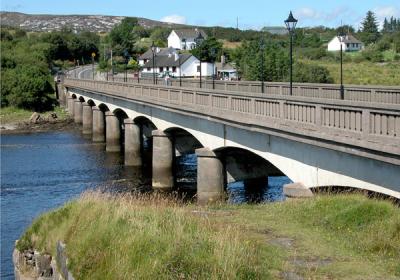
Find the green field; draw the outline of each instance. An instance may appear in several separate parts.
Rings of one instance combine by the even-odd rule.
[[[38,218],[19,241],[17,247],[21,250],[33,247],[55,254],[56,241],[61,240],[66,243],[70,269],[77,279],[277,279],[300,276],[306,279],[398,279],[400,275],[400,209],[389,202],[374,200],[358,195],[322,195],[311,199],[255,205],[231,205],[223,204],[206,208],[152,195],[126,195],[117,197],[94,192],[84,194],[81,198]]]
[[[28,122],[30,117],[33,113],[33,111],[10,106],[8,107],[4,107],[0,109],[0,122],[2,125],[9,124],[16,124],[22,122]],[[54,112],[56,113],[59,120],[63,120],[67,118],[67,113],[63,108],[56,106],[53,111],[49,111],[40,114],[42,115],[46,118],[50,113]]]
[[[369,62],[362,62],[358,63],[354,62],[345,62],[343,65],[343,78],[345,84],[362,85],[377,85],[400,86],[400,62],[375,63]],[[306,63],[323,66],[327,68],[335,83],[340,84],[340,62],[305,60],[301,60]]]

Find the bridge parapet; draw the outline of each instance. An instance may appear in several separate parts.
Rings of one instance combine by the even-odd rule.
[[[394,104],[400,104],[400,87],[396,86],[372,86],[350,85],[345,85],[344,100]],[[341,99],[340,92],[340,85],[332,84],[302,83],[293,83],[293,96],[299,96],[316,98],[337,99]],[[223,81],[217,80],[213,82],[215,90],[246,93],[262,93],[262,84],[258,81]],[[290,94],[290,88],[288,83],[278,82],[264,82],[264,95],[282,95],[286,96]],[[191,88],[199,88],[199,81],[195,79],[182,79],[182,87]],[[202,89],[213,89],[213,84],[212,80],[204,80],[202,83]],[[152,84],[154,79],[143,78],[139,78],[139,84]],[[169,82],[171,86],[179,86],[179,79],[171,79]],[[133,83],[138,84],[138,79],[129,78],[127,83]],[[123,82],[123,78],[114,77],[114,82]],[[162,79],[158,79],[158,85],[164,85],[165,81]]]
[[[255,131],[263,132],[323,147],[329,148],[400,165],[400,106],[396,104],[386,104],[371,102],[317,98],[311,98],[303,96],[292,96],[277,94],[245,93],[203,89],[186,88],[167,86],[73,79],[67,78],[64,82],[65,86],[108,96],[124,99],[177,111],[182,114],[191,115],[202,118],[206,118]]]

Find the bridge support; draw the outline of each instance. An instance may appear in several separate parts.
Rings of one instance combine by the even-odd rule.
[[[86,135],[88,135],[92,134],[93,118],[93,114],[91,106],[85,102],[82,104],[83,106],[82,120],[83,128],[82,133]]]
[[[141,149],[141,135],[139,126],[134,123],[132,119],[124,119],[125,131],[125,148],[124,161],[125,165],[130,166],[142,166]]]
[[[92,121],[92,141],[95,142],[105,142],[105,119],[104,114],[98,107],[94,106],[90,109],[92,109],[93,120]]]
[[[199,204],[204,204],[211,203],[216,201],[221,200],[224,194],[224,168],[222,162],[218,158],[214,152],[207,148],[196,149],[197,161],[197,198]]]
[[[69,96],[67,98],[67,109],[70,116],[73,117],[74,115],[74,101],[73,97]]]
[[[109,111],[107,111],[105,115],[106,117],[106,151],[111,152],[117,152],[121,151],[120,139],[121,135],[120,128],[119,120],[116,115]]]
[[[164,191],[168,191],[172,189],[174,185],[173,170],[173,155],[174,150],[172,142],[164,132],[160,130],[152,130],[153,142],[152,169],[152,185],[153,189]]]
[[[81,124],[82,122],[82,116],[83,106],[81,101],[77,100],[75,100],[74,103],[74,119],[75,123]]]

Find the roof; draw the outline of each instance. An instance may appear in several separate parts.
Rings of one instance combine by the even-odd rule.
[[[166,67],[179,66],[179,59],[175,60],[175,56],[174,55],[168,56],[169,55],[158,56],[158,54],[155,58],[155,67]],[[181,60],[181,64],[182,64],[191,57],[194,55],[188,54],[180,54]],[[148,67],[152,68],[153,67],[153,63],[152,58],[142,67]]]
[[[177,51],[176,50],[175,48],[170,47],[168,48],[160,48],[160,50],[157,54],[157,56],[160,56],[172,54]],[[140,56],[139,55],[139,60],[145,60],[152,59],[152,55],[153,56],[151,48],[144,53]]]
[[[200,32],[205,39],[207,38],[207,34],[201,29],[194,28],[196,29],[174,29],[173,31],[177,34],[179,38],[183,39],[184,38],[196,38]]]
[[[231,65],[230,63],[226,63],[222,64],[221,62],[217,62],[216,64],[215,62],[215,65],[217,69],[217,71],[232,71],[230,70],[236,71],[236,68]]]
[[[343,38],[343,42],[346,43],[357,43],[361,44],[363,43],[352,35],[345,35]],[[340,39],[338,35],[337,37]]]

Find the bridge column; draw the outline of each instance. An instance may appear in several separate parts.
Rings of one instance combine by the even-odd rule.
[[[132,119],[124,119],[125,129],[125,152],[124,159],[125,165],[130,166],[142,166],[141,149],[141,135],[139,126],[134,123]]]
[[[173,170],[173,153],[174,151],[172,142],[164,132],[160,130],[152,130],[153,142],[152,168],[152,187],[157,190],[164,191],[168,191],[172,189],[174,185]]]
[[[82,116],[83,106],[81,101],[79,100],[75,100],[74,103],[74,119],[75,123],[79,123],[78,124],[82,123]]]
[[[93,116],[92,125],[92,141],[95,142],[105,142],[105,118],[104,114],[98,107],[94,106],[90,109],[92,109],[92,118]]]
[[[111,152],[117,152],[121,151],[120,138],[121,136],[119,120],[112,112],[108,111],[105,113],[106,119],[106,151]]]
[[[197,199],[199,204],[205,204],[214,202],[222,199],[224,194],[224,168],[222,163],[213,151],[207,148],[196,149],[197,161]]]
[[[83,106],[82,120],[83,128],[82,133],[87,135],[92,134],[93,118],[93,113],[90,105],[85,102],[82,104]]]
[[[73,117],[74,115],[74,99],[70,96],[68,96],[67,99],[67,109],[70,116]]]

